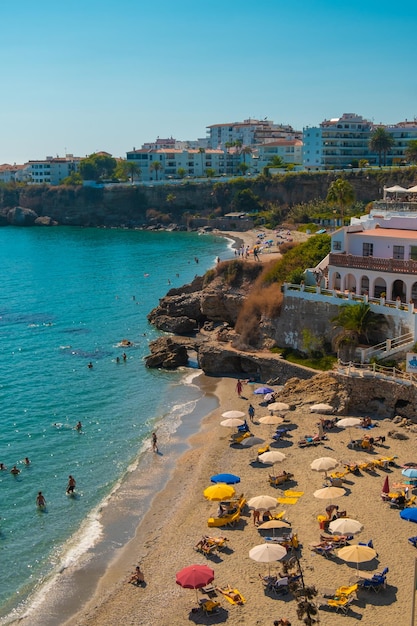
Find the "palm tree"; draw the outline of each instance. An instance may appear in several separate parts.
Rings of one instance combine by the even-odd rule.
[[[243,154],[243,162],[246,163],[246,155],[247,155],[252,153],[252,149],[250,146],[245,146],[241,151],[242,156]]]
[[[365,343],[369,344],[369,333],[380,327],[385,318],[383,315],[373,313],[368,303],[363,302],[356,304],[346,304],[341,306],[339,312],[335,317],[331,318],[331,322],[334,324],[334,328],[341,328],[340,332],[336,335],[334,341],[337,348],[350,348],[354,350],[361,341]]]
[[[158,181],[158,170],[159,172],[162,168],[162,165],[160,161],[156,161],[152,162],[149,169],[151,170],[149,171],[154,171],[156,175],[156,181]]]
[[[371,135],[369,142],[369,149],[373,152],[378,152],[379,156],[379,167],[381,167],[382,161],[382,153],[384,156],[384,167],[386,164],[386,157],[391,148],[395,145],[395,141],[391,134],[386,131],[384,127],[378,127]]]
[[[339,178],[331,183],[329,187],[326,200],[329,202],[333,202],[339,205],[341,215],[342,225],[343,227],[344,217],[344,211],[349,205],[353,204],[355,198],[355,194],[353,186],[346,180],[342,178]]]
[[[408,161],[412,163],[417,163],[417,141],[416,139],[414,140],[410,140],[405,150],[405,156],[407,160]]]
[[[203,177],[204,169],[203,156],[205,153],[205,149],[203,147],[199,147],[198,151],[199,151],[201,158],[201,174]]]

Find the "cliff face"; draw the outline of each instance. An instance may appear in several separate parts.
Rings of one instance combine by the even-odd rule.
[[[179,224],[192,225],[190,221],[199,214],[209,214],[219,207],[223,213],[233,211],[235,195],[243,189],[251,189],[262,203],[272,203],[285,209],[293,205],[318,199],[325,199],[330,183],[340,176],[340,172],[290,174],[268,178],[242,179],[221,183],[205,183],[197,184],[190,181],[179,184],[147,186],[141,185],[99,188],[83,187],[55,187],[32,185],[20,186],[0,185],[0,217],[10,209],[18,206],[33,210],[40,217],[48,216],[60,224],[87,226],[107,225],[112,226],[126,225],[131,226],[143,225],[149,222],[147,214],[148,209],[154,209],[160,214],[168,216],[168,220]],[[368,202],[381,197],[383,186],[397,183],[407,187],[415,183],[415,168],[403,168],[395,171],[367,172],[343,172],[343,176],[352,184],[358,201]]]

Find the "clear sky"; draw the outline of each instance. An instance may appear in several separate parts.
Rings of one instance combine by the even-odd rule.
[[[417,0],[388,1],[270,0],[127,0],[53,0],[9,2],[2,0],[0,11],[0,165],[71,153],[80,157],[102,149],[117,157],[159,136],[187,140],[205,137],[207,125],[265,118],[300,129],[349,112],[386,124],[417,118],[417,54],[416,50]]]

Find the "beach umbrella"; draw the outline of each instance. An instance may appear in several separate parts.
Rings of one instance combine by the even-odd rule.
[[[261,395],[265,395],[270,393],[274,393],[274,391],[272,388],[264,386],[265,387],[260,387],[254,390],[254,394]]]
[[[361,421],[361,419],[352,417],[348,417],[337,421],[336,424],[337,427],[345,429],[349,429],[349,433],[350,439],[352,439],[351,430],[352,427],[356,427],[360,425]]]
[[[272,529],[273,533],[273,538],[275,535],[275,529],[284,528],[290,528],[290,523],[283,520],[272,519],[265,522],[258,526],[258,530],[267,530]]]
[[[315,491],[313,495],[319,499],[326,499],[328,500],[337,498],[345,495],[346,493],[345,489],[337,487],[332,486],[328,487],[325,487]]]
[[[400,517],[405,520],[410,521],[417,523],[417,508],[406,508],[400,512]]]
[[[259,461],[264,464],[274,464],[280,462],[282,462],[286,457],[286,455],[281,452],[277,450],[270,450],[258,456],[258,461]]]
[[[273,412],[277,411],[278,412],[288,411],[291,407],[289,405],[283,402],[276,402],[269,404],[267,407],[268,410]]]
[[[343,534],[341,535],[351,534],[353,535],[358,533],[363,530],[363,525],[359,521],[349,518],[339,518],[330,522],[329,527],[329,531],[333,534]]]
[[[333,458],[329,457],[321,457],[316,459],[310,464],[310,468],[314,470],[314,471],[323,472],[327,478],[327,471],[334,469],[339,464],[337,460]]]
[[[389,481],[389,477],[387,476],[386,475],[382,489],[382,493],[384,494],[388,494],[390,492]]]
[[[264,416],[260,418],[259,417],[259,422],[263,424],[270,425],[278,425],[283,423],[283,418],[276,415],[270,415]]]
[[[322,403],[317,404],[313,405],[310,407],[310,411],[314,413],[321,413],[326,414],[335,412],[334,411],[334,407],[328,404]]]
[[[277,499],[268,495],[260,495],[252,498],[248,501],[248,508],[253,510],[266,511],[277,507],[278,503]]]
[[[250,447],[254,445],[260,445],[266,442],[265,441],[265,440],[255,436],[250,436],[243,440],[240,445],[244,447]]]
[[[264,401],[267,402],[272,401],[274,397],[274,393],[269,393],[264,396]]]
[[[402,475],[410,479],[417,479],[417,468],[409,468],[402,470]]]
[[[214,580],[214,571],[206,565],[193,564],[182,569],[176,574],[176,583],[184,588],[196,589],[196,596],[198,601],[197,589],[204,587]]]
[[[223,483],[219,483],[208,487],[203,492],[205,498],[212,501],[223,501],[227,500],[231,498],[236,494],[235,489],[231,486]]]
[[[228,485],[235,484],[240,482],[240,477],[232,474],[225,473],[221,473],[213,476],[210,478],[211,482],[216,483],[223,483]]]
[[[286,556],[287,552],[286,548],[278,544],[265,543],[256,546],[252,548],[249,552],[249,556],[253,561],[264,563],[268,563],[268,570],[270,574],[270,563],[275,561],[279,561]]]
[[[222,412],[222,417],[227,418],[240,418],[245,416],[245,413],[241,411],[237,410],[231,410],[223,413]]]
[[[239,418],[228,418],[220,422],[221,427],[222,426],[231,428],[241,426],[244,424],[244,420],[243,420]]]
[[[377,553],[374,549],[367,546],[356,544],[352,544],[354,545],[349,545],[342,548],[338,551],[337,556],[343,560],[347,562],[354,562],[359,570],[359,563],[365,563],[370,561],[377,557]]]

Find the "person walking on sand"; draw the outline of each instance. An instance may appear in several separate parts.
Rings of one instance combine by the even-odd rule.
[[[157,436],[155,432],[153,432],[152,435],[152,446],[153,452],[158,453],[157,438]]]
[[[254,525],[258,525],[260,521],[260,511],[255,509],[253,512],[253,521]]]
[[[239,399],[241,397],[242,391],[242,383],[240,379],[238,379],[236,386],[236,391],[238,395]]]
[[[248,414],[251,422],[255,421],[254,420],[255,410],[251,403],[248,408]]]

